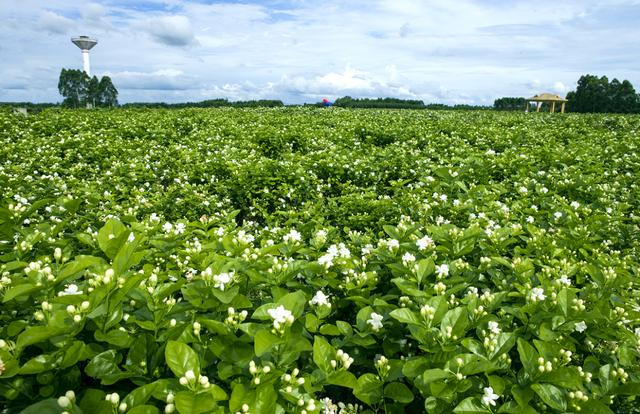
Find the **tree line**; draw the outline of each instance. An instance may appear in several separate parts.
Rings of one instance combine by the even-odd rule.
[[[569,92],[566,96],[567,101],[566,112],[587,113],[640,113],[640,95],[636,93],[632,84],[627,80],[620,81],[614,78],[611,82],[606,76],[599,77],[592,75],[582,75],[578,81],[576,90]],[[525,97],[502,97],[494,101],[493,109],[508,111],[521,111],[525,109],[526,101]]]
[[[229,101],[226,99],[212,99],[198,102],[170,103],[159,102],[152,102],[146,103],[142,102],[138,103],[128,103],[121,106],[125,108],[129,107],[134,108],[163,108],[168,109],[191,108],[206,108],[229,107],[240,107],[244,108],[259,107],[283,107],[284,103],[280,100],[258,100],[236,101]]]
[[[62,107],[78,108],[90,106],[95,107],[113,107],[118,105],[117,97],[118,93],[109,76],[103,76],[100,80],[97,76],[89,77],[84,71],[73,69],[62,69],[59,78],[58,89],[63,98]]]

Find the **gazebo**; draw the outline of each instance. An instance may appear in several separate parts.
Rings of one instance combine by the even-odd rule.
[[[536,112],[540,112],[541,105],[544,103],[550,104],[550,111],[551,113],[555,112],[556,103],[561,103],[561,113],[565,113],[565,105],[567,101],[566,99],[560,97],[560,96],[548,93],[541,93],[543,94],[538,94],[526,100],[526,105],[525,112],[529,112],[530,101],[536,103]]]

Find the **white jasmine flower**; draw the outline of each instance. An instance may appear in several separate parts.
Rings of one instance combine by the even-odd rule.
[[[415,262],[416,259],[415,256],[408,252],[407,252],[403,254],[402,258],[402,262],[406,265],[406,264]]]
[[[530,298],[532,302],[542,301],[546,299],[544,292],[545,291],[541,288],[536,287],[531,290],[530,294]]]
[[[79,290],[78,291],[78,286],[75,284],[70,284],[65,290],[58,293],[58,296],[78,295],[84,294],[83,293],[83,291]]]
[[[301,235],[297,230],[293,229],[289,231],[289,233],[283,236],[283,240],[286,242],[297,242],[301,240]]]
[[[340,243],[338,246],[338,253],[340,257],[345,258],[349,258],[351,257],[350,250],[343,244],[345,243]]]
[[[292,323],[294,319],[292,313],[288,310],[284,308],[285,307],[281,305],[274,309],[269,309],[267,312],[274,321],[274,327],[279,328],[279,326],[288,322]]]
[[[167,223],[163,224],[162,228],[165,233],[168,233],[172,231],[173,227],[173,225],[169,222],[165,222]]]
[[[127,242],[131,243],[132,242],[135,240],[135,236],[133,232],[131,232],[128,237],[127,240]]]
[[[383,318],[383,316],[374,312],[372,312],[370,316],[370,319],[367,320],[367,323],[371,326],[374,331],[379,331],[383,326],[382,322]]]
[[[496,405],[496,401],[499,397],[498,395],[494,393],[494,391],[492,387],[488,387],[484,388],[484,394],[482,398],[482,402],[487,406],[494,406]]]
[[[184,223],[177,223],[175,227],[174,233],[177,235],[184,233],[186,226]]]
[[[399,246],[399,241],[395,239],[390,239],[387,243],[389,250],[397,249]]]
[[[416,240],[416,245],[420,251],[424,250],[430,247],[434,244],[432,239],[428,236],[425,235],[425,236],[420,239]]]
[[[322,265],[326,268],[330,268],[333,264],[333,260],[335,256],[332,255],[328,253],[318,258],[318,263]]]
[[[587,328],[585,321],[582,321],[575,324],[575,331],[580,333],[584,332]]]
[[[501,330],[498,323],[494,321],[489,321],[488,324],[488,328],[491,333],[495,334],[499,334],[501,331]]]
[[[322,291],[318,290],[315,294],[313,298],[308,302],[312,305],[323,306],[329,306],[331,305],[329,301],[328,302],[328,298]]]
[[[213,275],[214,286],[222,291],[226,290],[225,289],[225,286],[233,280],[233,272],[229,273],[222,273],[218,275]]]
[[[446,264],[443,264],[436,266],[436,272],[440,278],[448,275],[449,273],[449,266]]]
[[[562,275],[556,282],[561,285],[567,286],[568,288],[571,284],[571,280],[565,275]]]

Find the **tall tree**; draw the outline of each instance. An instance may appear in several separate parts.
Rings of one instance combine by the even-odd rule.
[[[101,106],[101,97],[100,82],[95,75],[88,81],[87,88],[87,93],[88,103],[93,107],[97,107]]]
[[[62,69],[59,80],[58,87],[60,94],[64,97],[63,106],[76,108],[86,105],[89,78],[84,71],[69,69]]]
[[[109,76],[105,76],[100,79],[95,76],[91,78],[83,71],[71,69],[62,69],[60,75],[58,86],[59,92],[64,98],[62,106],[76,108],[85,107],[89,104],[93,107],[112,107],[118,104],[117,99],[118,93]]]
[[[576,91],[569,92],[567,95],[568,103],[568,110],[572,112],[589,112],[594,113],[598,112],[629,113],[638,112],[639,108],[639,101],[634,88],[628,80],[620,81],[614,78],[610,83],[606,76],[599,77],[591,75],[584,75],[578,81]]]
[[[118,105],[117,96],[118,98],[118,92],[111,80],[109,76],[105,76],[100,79],[99,85],[99,101],[101,106],[113,107]]]

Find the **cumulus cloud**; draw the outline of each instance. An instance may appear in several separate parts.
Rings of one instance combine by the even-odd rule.
[[[276,98],[295,104],[346,95],[357,97],[393,96],[445,103],[490,103],[499,96],[522,96],[543,92],[565,94],[582,74],[589,73],[630,80],[637,87],[640,83],[640,30],[636,23],[640,14],[637,0],[582,0],[578,2],[539,1],[428,0],[324,0],[320,2],[292,0],[258,1],[215,0],[89,0],[82,5],[65,0],[25,0],[13,6],[0,7],[0,34],[3,60],[0,66],[0,99],[59,101],[56,85],[59,68],[80,66],[78,50],[60,35],[84,34],[100,38],[100,44],[92,52],[92,68],[97,75],[111,74],[123,101],[138,100],[191,101],[219,97],[234,99]],[[48,34],[29,48],[28,59],[22,44],[36,33]],[[9,72],[25,74],[21,79]]]
[[[39,27],[44,30],[50,33],[55,34],[66,34],[74,24],[72,20],[60,15],[50,11],[45,11],[41,16],[39,22]]]
[[[286,76],[277,84],[277,88],[281,88],[290,92],[295,92],[309,97],[350,95],[367,97],[382,96],[413,97],[418,96],[406,86],[394,84],[388,79],[374,75],[370,73],[352,68],[351,66],[347,66],[342,72],[331,72],[321,75],[308,78],[303,76],[298,76],[292,77]],[[397,77],[397,71],[392,65],[388,70],[389,75]]]
[[[98,27],[106,29],[111,28],[111,24],[108,20],[108,11],[103,5],[96,3],[90,3],[83,6],[81,12],[82,17],[86,23],[93,27]]]
[[[125,71],[117,72],[109,72],[105,74],[110,76],[116,85],[122,89],[145,90],[186,90],[198,88],[199,83],[190,76],[185,76],[183,71],[174,69],[162,69],[150,72]]]
[[[185,46],[195,43],[195,38],[191,23],[188,17],[179,15],[174,15],[170,16],[163,16],[152,19],[147,22],[147,29],[154,39],[159,42],[171,46]]]

